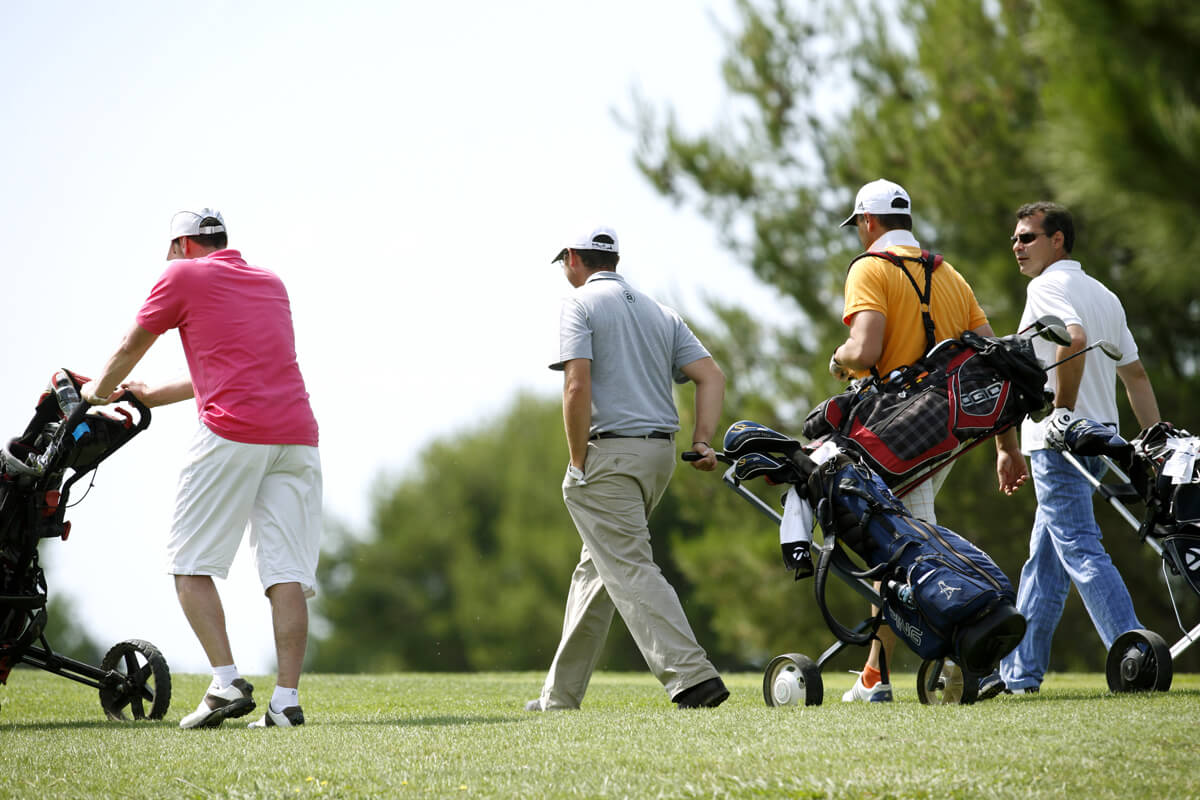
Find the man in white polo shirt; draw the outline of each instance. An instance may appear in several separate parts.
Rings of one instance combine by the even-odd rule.
[[[729,696],[726,687],[694,636],[677,595],[654,562],[647,520],[664,493],[675,469],[674,435],[680,428],[671,382],[695,382],[695,422],[690,448],[701,457],[692,466],[708,471],[717,465],[711,442],[723,404],[724,374],[678,314],[629,285],[615,270],[620,257],[617,236],[611,228],[600,227],[573,240],[556,255],[575,291],[564,300],[560,321],[560,360],[550,368],[564,371],[563,412],[570,461],[561,491],[584,545],[571,581],[561,639],[539,697],[525,705],[531,711],[579,708],[608,633],[615,609],[621,616],[652,672],[679,708],[716,707]]]
[[[1002,691],[1014,694],[1037,693],[1049,663],[1052,637],[1061,617],[1071,582],[1075,585],[1106,649],[1123,632],[1140,627],[1128,590],[1105,549],[1093,513],[1092,486],[1061,454],[1064,432],[1071,421],[1081,417],[1117,427],[1116,380],[1119,376],[1142,429],[1160,420],[1156,399],[1118,298],[1070,257],[1075,237],[1072,217],[1066,207],[1041,201],[1020,207],[1011,243],[1020,271],[1030,279],[1020,329],[1046,314],[1063,318],[1073,342],[1065,347],[1034,338],[1035,353],[1046,364],[1058,362],[1101,338],[1117,345],[1124,355],[1115,363],[1096,350],[1061,364],[1048,374],[1047,389],[1054,393],[1054,411],[1042,422],[1025,421],[1021,433],[1021,450],[1031,457],[1033,481],[1038,503],[1030,544],[1030,556],[1021,571],[1016,609],[1028,620],[1027,632],[1018,647],[1002,660],[1000,670],[981,683],[980,695],[983,700]],[[997,470],[1002,484],[1025,471],[1023,459],[1018,464],[1004,451],[998,454]],[[1078,457],[1094,476],[1103,475],[1105,465],[1099,458]]]

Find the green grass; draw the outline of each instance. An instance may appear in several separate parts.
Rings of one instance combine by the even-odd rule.
[[[897,701],[889,706],[840,703],[852,675],[827,673],[826,703],[816,708],[766,708],[758,674],[726,675],[733,696],[717,710],[676,711],[650,675],[605,673],[595,676],[583,711],[535,714],[520,709],[539,689],[542,673],[448,675],[304,676],[302,697],[309,724],[299,730],[246,731],[247,717],[211,731],[180,731],[177,721],[194,707],[207,684],[207,676],[173,675],[174,699],[165,721],[121,724],[105,721],[95,691],[42,671],[19,670],[0,691],[0,798],[365,798],[369,797],[800,798],[1173,798],[1200,797],[1200,675],[1177,675],[1169,693],[1111,695],[1100,675],[1052,674],[1039,696],[1005,696],[974,706],[924,707],[917,702],[914,675],[896,676]],[[253,678],[261,703],[269,694],[270,678]]]

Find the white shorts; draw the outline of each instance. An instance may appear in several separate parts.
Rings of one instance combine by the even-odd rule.
[[[953,460],[942,467],[926,480],[903,497],[901,501],[913,516],[936,525],[937,521],[934,503],[936,497],[954,465]]]
[[[238,443],[222,438],[201,424],[189,447],[182,473],[167,548],[168,573],[175,575],[208,575],[225,579],[248,525],[250,532],[249,542],[264,590],[280,583],[299,582],[307,598],[314,596],[322,523],[322,477],[318,448],[304,445],[269,445]]]

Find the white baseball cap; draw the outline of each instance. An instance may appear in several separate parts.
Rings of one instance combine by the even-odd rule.
[[[911,203],[908,193],[899,184],[883,179],[878,179],[862,186],[856,196],[854,210],[841,226],[845,227],[854,225],[858,214],[901,214],[911,216]]]
[[[617,234],[613,228],[606,226],[598,226],[589,232],[576,236],[571,243],[564,246],[558,253],[551,263],[555,263],[565,258],[568,250],[593,250],[614,253],[619,253]],[[601,237],[607,237],[611,241],[597,240]]]
[[[219,211],[209,208],[202,208],[197,211],[187,210],[179,211],[171,219],[171,241],[186,236],[197,236],[226,232],[223,217]],[[219,224],[202,225],[207,220],[216,220]]]

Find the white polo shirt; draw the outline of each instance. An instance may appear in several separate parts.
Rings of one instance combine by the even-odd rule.
[[[1116,397],[1116,367],[1138,361],[1137,345],[1127,326],[1125,312],[1118,297],[1098,281],[1085,273],[1078,261],[1061,260],[1051,264],[1028,283],[1026,302],[1019,328],[1024,329],[1040,316],[1051,315],[1059,317],[1068,325],[1075,324],[1083,327],[1089,345],[1101,339],[1116,345],[1122,352],[1122,358],[1115,362],[1096,349],[1079,358],[1087,359],[1074,411],[1077,416],[1115,425],[1119,421]],[[1022,451],[1027,454],[1044,446],[1045,419],[1038,424],[1028,419],[1022,425]],[[1045,365],[1055,362],[1057,345],[1036,337],[1033,342],[1035,352]],[[1054,392],[1057,386],[1057,369],[1048,374],[1047,389]]]

